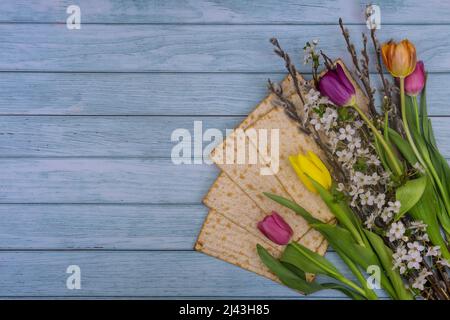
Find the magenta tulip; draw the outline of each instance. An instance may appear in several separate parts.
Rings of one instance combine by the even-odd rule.
[[[257,226],[260,231],[269,239],[275,243],[281,245],[288,244],[293,234],[293,230],[284,220],[279,214],[273,211],[271,215],[266,216],[263,220],[259,222]]]
[[[335,69],[329,70],[323,75],[319,81],[318,88],[321,94],[329,98],[335,105],[340,106],[349,106],[354,104],[356,99],[355,93],[355,89],[353,85],[345,73],[341,65],[338,63]]]
[[[405,92],[410,96],[417,96],[422,90],[425,84],[425,74],[424,65],[423,61],[418,61],[416,64],[415,70],[408,76],[405,79]]]

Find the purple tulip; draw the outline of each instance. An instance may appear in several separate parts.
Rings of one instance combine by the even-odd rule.
[[[323,75],[319,81],[319,90],[321,94],[328,97],[335,105],[340,106],[349,106],[355,103],[355,89],[353,85],[346,75],[341,65],[338,63],[335,69],[327,71],[324,76]]]
[[[423,61],[418,61],[416,64],[415,70],[408,76],[405,79],[405,93],[411,96],[417,96],[422,90],[425,84],[425,74],[424,65]]]
[[[269,239],[275,243],[280,245],[284,245],[288,243],[293,234],[293,230],[284,220],[279,214],[273,211],[271,215],[266,216],[263,220],[259,222],[257,226],[260,231]]]

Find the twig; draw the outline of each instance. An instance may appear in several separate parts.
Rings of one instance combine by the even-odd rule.
[[[363,44],[363,48],[361,52],[363,59],[361,59],[361,63],[362,67],[361,76],[360,80],[361,80],[365,88],[369,101],[369,105],[370,111],[373,115],[377,115],[377,112],[375,107],[374,94],[375,90],[371,87],[370,80],[369,63],[370,61],[369,56],[367,50],[367,41],[368,41],[367,37],[365,33],[362,33]]]
[[[300,88],[297,76],[297,71],[294,65],[293,65],[289,56],[281,47],[277,39],[275,38],[271,38],[270,41],[275,47],[274,52],[279,56],[285,61],[285,66],[293,80],[296,92],[301,100],[303,105],[305,104],[304,99],[302,94]]]
[[[376,29],[371,29],[371,37],[373,46],[375,51],[376,59],[376,67],[378,74],[379,74],[382,81],[385,97],[386,95],[390,102],[391,100],[391,92],[388,81],[385,79],[383,71],[381,61],[381,48],[378,41],[376,37]]]
[[[362,82],[364,89],[369,100],[369,110],[373,116],[377,116],[377,112],[375,107],[373,95],[374,91],[370,85],[369,64],[369,57],[367,51],[367,37],[363,33],[363,42],[364,46],[362,51],[363,59],[361,59],[362,67],[360,65],[356,51],[355,46],[351,43],[350,39],[350,35],[348,29],[344,27],[343,23],[342,18],[339,18],[339,23],[343,37],[344,37],[347,47],[347,49],[352,59],[352,60],[357,78]]]
[[[280,100],[283,105],[286,112],[291,118],[300,124],[300,127],[301,131],[307,134],[311,134],[311,132],[308,128],[303,125],[303,119],[302,117],[297,110],[297,109],[293,102],[286,97],[284,96],[283,92],[282,87],[277,84],[274,84],[269,78],[268,80],[268,89]]]

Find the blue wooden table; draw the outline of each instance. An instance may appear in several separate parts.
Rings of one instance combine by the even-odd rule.
[[[300,72],[309,72],[300,61],[302,47],[307,40],[318,39],[330,57],[348,56],[336,22],[342,16],[356,40],[364,30],[363,11],[367,1],[295,0],[276,1],[210,0],[163,1],[91,0],[1,0],[0,8],[0,297],[59,297],[240,298],[299,298],[296,293],[270,281],[218,260],[193,251],[193,245],[207,211],[200,201],[219,171],[212,165],[174,165],[170,158],[172,146],[171,133],[177,128],[185,128],[192,132],[194,121],[202,119],[204,128],[233,128],[266,95],[266,78],[280,80],[284,75],[283,64],[272,52],[268,39],[275,35],[298,62]],[[429,102],[439,144],[446,156],[450,156],[450,39],[450,3],[437,0],[387,1],[376,1],[381,8],[382,22],[381,39],[407,37],[416,43],[418,51],[429,72]],[[81,30],[69,30],[66,26],[67,6],[77,4],[81,10]],[[68,290],[66,268],[75,264],[81,268],[81,289]],[[343,298],[333,292],[327,291],[308,298]],[[332,251],[328,256],[337,261]]]

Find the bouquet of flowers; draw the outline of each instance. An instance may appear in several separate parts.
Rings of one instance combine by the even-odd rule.
[[[319,195],[336,218],[336,224],[330,224],[315,217],[298,203],[272,192],[264,194],[270,199],[303,217],[311,227],[323,236],[349,269],[356,280],[348,279],[326,258],[296,241],[291,241],[292,228],[277,212],[258,223],[259,230],[271,241],[279,245],[286,245],[280,257],[275,257],[262,245],[257,245],[257,251],[261,260],[284,285],[308,295],[322,289],[337,289],[353,299],[378,299],[376,288],[380,287],[393,299],[450,299],[449,261],[450,255],[448,244],[450,237],[450,167],[438,149],[427,113],[425,65],[418,60],[414,44],[407,40],[379,44],[374,28],[369,35],[363,34],[361,54],[357,53],[348,31],[340,20],[341,30],[354,67],[354,74],[364,91],[367,107],[358,106],[355,87],[340,63],[335,63],[323,52],[317,49],[318,41],[306,43],[304,64],[311,64],[313,77],[312,81],[294,81],[295,91],[302,103],[297,105],[288,99],[282,87],[269,81],[269,88],[290,117],[295,120],[300,129],[312,137],[323,150],[322,160],[314,151],[289,155],[289,160],[300,181],[308,190]],[[291,79],[297,79],[297,71],[290,58],[276,39],[270,39],[277,53],[284,60]],[[374,90],[368,73],[373,59],[382,87]],[[323,275],[332,279],[329,283],[310,282],[305,275],[309,273]],[[374,49],[374,58],[370,57],[368,47],[370,42]],[[325,72],[318,72],[320,65],[327,67]],[[384,68],[392,75],[390,80],[384,72]],[[382,99],[375,99],[378,91]]]

